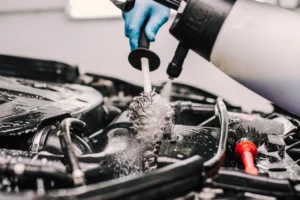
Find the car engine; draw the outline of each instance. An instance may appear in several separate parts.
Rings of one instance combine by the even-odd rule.
[[[78,67],[59,62],[4,55],[0,55],[0,199],[143,199],[289,199],[300,199],[300,123],[299,118],[279,108],[275,104],[273,113],[254,112],[246,113],[240,107],[232,105],[221,98],[195,87],[173,82],[170,104],[174,112],[174,124],[171,131],[166,131],[154,140],[152,137],[142,139],[155,145],[146,145],[132,129],[128,107],[134,97],[139,96],[143,87],[114,78],[91,73],[80,74]],[[250,174],[245,172],[243,163],[236,150],[238,144],[246,138],[258,147],[253,167],[257,168],[259,174]],[[154,86],[157,93],[164,89],[165,84]]]

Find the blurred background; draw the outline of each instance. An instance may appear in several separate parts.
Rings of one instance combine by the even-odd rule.
[[[124,23],[120,11],[116,8],[107,0],[0,0],[0,54],[5,54],[55,60],[79,66],[83,72],[90,72],[115,77],[138,84],[142,84],[142,76],[140,72],[129,65],[127,58],[130,51],[128,39],[124,35]],[[184,69],[181,76],[177,81],[195,86],[208,91],[224,98],[234,104],[240,105],[245,109],[249,111],[253,109],[267,111],[271,109],[266,100],[255,94],[239,84],[224,74],[211,64],[194,53],[190,51],[188,56],[185,62]],[[174,18],[174,12],[172,16],[159,32],[155,43],[151,44],[151,48],[161,57],[161,67],[156,71],[150,74],[153,82],[158,84],[167,80],[166,69],[168,64],[171,60],[176,48],[178,42],[169,34],[168,30]],[[300,3],[298,0],[264,0],[265,2],[275,4],[290,9],[296,8]]]

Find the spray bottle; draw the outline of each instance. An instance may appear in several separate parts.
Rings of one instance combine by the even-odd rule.
[[[274,103],[280,107],[296,115],[300,116],[300,14],[277,6],[250,0],[179,0],[156,0],[156,1],[176,10],[178,13],[169,31],[180,43],[172,61],[169,66],[167,72],[170,77],[177,78],[181,72],[184,59],[189,48],[209,61],[225,73],[243,85]],[[176,63],[171,64],[175,59]]]

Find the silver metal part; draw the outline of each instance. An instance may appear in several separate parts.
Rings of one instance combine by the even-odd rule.
[[[35,135],[31,146],[30,149],[32,152],[36,152],[36,153],[38,152],[40,148],[40,144],[43,133],[48,130],[49,131],[51,127],[47,127],[43,128],[36,133]]]
[[[17,175],[22,175],[24,173],[25,169],[25,165],[20,163],[17,163],[14,167],[14,173]]]
[[[77,169],[72,172],[72,177],[75,185],[83,185],[85,182],[85,177],[83,171],[79,169]]]
[[[135,1],[136,0],[110,0],[113,4],[121,10],[123,11],[121,12],[128,12],[134,7]]]
[[[43,179],[39,178],[37,180],[37,193],[40,197],[41,196],[45,194],[45,190],[44,183]]]

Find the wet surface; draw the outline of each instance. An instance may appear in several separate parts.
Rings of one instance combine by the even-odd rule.
[[[187,126],[175,125],[173,132],[173,137],[177,138],[176,140],[170,139],[169,140],[165,139],[161,139],[160,149],[158,155],[159,157],[163,157],[172,158],[180,160],[188,158],[193,156],[198,155],[204,158],[204,160],[209,160],[217,153],[219,142],[220,128],[202,128]]]
[[[235,144],[242,138],[246,138],[252,142],[257,146],[258,151],[258,155],[255,161],[260,173],[267,173],[271,178],[287,179],[285,178],[297,179],[300,173],[300,168],[298,164],[287,154],[285,150],[286,146],[284,139],[284,135],[289,131],[294,129],[291,125],[287,126],[287,122],[281,118],[279,119],[275,118],[274,120],[262,118],[263,117],[258,116],[243,114],[233,113],[229,113],[231,125],[230,126],[228,143],[229,145],[228,153],[229,161],[229,166],[231,167],[243,169],[243,167],[239,161],[235,159],[234,150]]]
[[[71,116],[76,116],[80,113],[81,114],[89,111],[102,103],[102,95],[93,89],[88,87],[77,85],[55,85],[24,80],[22,79],[16,79],[0,77],[0,107],[1,111],[0,116],[0,135],[17,135],[35,132],[40,123],[45,119],[65,114],[67,113]]]
[[[283,134],[284,130],[284,125],[280,122],[264,118],[260,116],[251,115],[247,114],[235,113],[230,112],[229,114],[231,127],[233,127],[235,123],[236,124],[243,127],[245,129],[247,129],[249,127],[253,127],[258,131],[262,133],[272,134],[279,135]]]
[[[295,163],[287,153],[280,155],[280,151],[274,152],[269,152],[266,147],[267,146],[263,145],[259,147],[259,154],[256,162],[258,167],[262,173],[268,173],[270,177],[275,178],[281,179],[285,179],[290,178],[290,179],[297,180],[299,176],[300,172],[300,168],[296,161]]]

